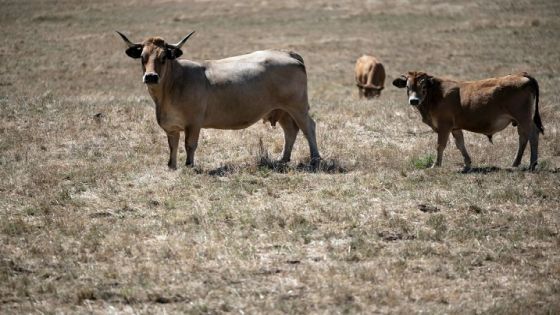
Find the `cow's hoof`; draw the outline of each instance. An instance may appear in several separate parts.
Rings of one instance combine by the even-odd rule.
[[[531,172],[535,172],[538,164],[537,162],[533,162],[535,163],[531,163],[530,167],[529,165],[529,169]]]
[[[466,173],[470,173],[472,169],[470,165],[466,166],[465,165],[461,171],[461,173],[466,174]]]
[[[311,169],[314,173],[315,172],[320,169],[319,168],[321,163],[321,158],[319,157],[314,157],[316,158],[312,158],[310,162]]]

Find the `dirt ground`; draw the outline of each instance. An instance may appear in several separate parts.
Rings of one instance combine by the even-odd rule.
[[[371,0],[367,1],[213,1],[154,1],[0,0],[0,313],[188,313],[192,314],[243,313],[419,313],[560,314],[560,38],[560,2],[554,0],[512,1]],[[242,131],[203,130],[193,170],[185,167],[185,148],[179,149],[179,170],[167,170],[168,147],[165,134],[155,120],[154,106],[142,82],[140,63],[124,55],[124,44],[114,31],[122,31],[134,42],[156,34],[174,43],[193,30],[197,32],[185,46],[183,58],[195,60],[217,59],[262,49],[292,49],[303,56],[307,67],[311,112],[317,123],[318,143],[324,162],[318,173],[308,171],[308,145],[299,134],[290,165],[280,169],[268,166],[282,154],[282,129],[259,123]],[[435,155],[437,137],[408,103],[404,92],[389,84],[395,77],[409,70],[421,70],[437,76],[474,80],[526,70],[540,82],[540,110],[546,133],[541,138],[538,171],[529,173],[527,151],[520,169],[510,167],[517,149],[517,131],[511,126],[494,136],[492,145],[484,135],[465,133],[466,144],[473,161],[473,172],[461,174],[462,157],[452,142],[447,146],[442,169],[426,168]],[[385,66],[388,80],[379,100],[359,101],[353,77],[354,60],[364,53],[375,55]]]

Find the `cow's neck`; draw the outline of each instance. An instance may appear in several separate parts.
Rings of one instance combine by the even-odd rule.
[[[422,121],[427,124],[431,126],[432,126],[431,118],[429,114],[429,110],[428,106],[425,101],[424,103],[417,106],[417,108],[420,113],[422,117]]]
[[[166,74],[159,84],[155,85],[147,85],[147,89],[155,104],[156,108],[156,115],[158,123],[162,122],[161,121],[161,114],[164,110],[165,107],[169,106],[166,101],[166,96],[170,95],[169,93],[172,86],[173,77],[172,79],[173,68],[175,67],[176,60],[166,62],[165,67],[166,67],[165,72]]]
[[[433,121],[434,119],[431,113],[434,109],[438,107],[443,98],[443,93],[440,79],[434,78],[432,80],[432,86],[427,90],[429,91],[425,98],[425,100],[417,107],[422,117],[422,121],[430,126],[435,130],[437,127],[438,123]]]

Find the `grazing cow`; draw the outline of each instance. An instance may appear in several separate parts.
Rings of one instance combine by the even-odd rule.
[[[374,57],[366,55],[364,55],[357,59],[355,67],[355,78],[360,98],[366,97],[368,99],[375,97],[379,97],[384,87],[385,77],[385,70],[382,64]]]
[[[434,166],[441,166],[443,153],[447,143],[450,132],[453,136],[456,144],[463,156],[466,170],[470,168],[471,160],[465,148],[462,129],[487,135],[491,143],[493,134],[502,130],[511,123],[518,128],[519,144],[517,155],[513,163],[513,167],[519,166],[528,141],[531,148],[530,169],[534,170],[537,164],[539,132],[544,134],[544,130],[538,108],[539,98],[539,87],[537,81],[531,76],[526,73],[516,74],[476,81],[456,81],[437,78],[422,72],[411,72],[393,80],[393,85],[399,88],[406,88],[410,104],[418,109],[422,117],[422,121],[431,127],[438,135],[437,158]]]
[[[272,123],[279,122],[284,132],[284,149],[281,161],[288,163],[298,131],[302,130],[308,142],[313,166],[318,164],[320,157],[316,142],[315,123],[309,115],[306,69],[302,57],[295,53],[266,50],[224,59],[198,62],[177,58],[183,54],[181,47],[194,32],[191,33],[177,44],[168,44],[162,38],[156,37],[149,38],[141,43],[131,43],[123,33],[117,32],[127,45],[126,54],[132,58],[140,58],[142,63],[143,80],[155,104],[157,121],[167,134],[170,153],[168,167],[176,170],[178,145],[181,131],[185,131],[185,145],[187,153],[186,166],[192,166],[201,128],[230,129],[241,129],[249,127],[261,118]]]

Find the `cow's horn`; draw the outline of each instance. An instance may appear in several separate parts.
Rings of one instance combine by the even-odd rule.
[[[128,47],[130,47],[138,45],[139,44],[135,44],[130,41],[125,35],[118,31],[116,31],[121,37],[124,40]]]
[[[189,39],[189,37],[195,33],[195,31],[193,31],[189,34],[176,44],[174,45],[169,45],[175,48],[180,49],[185,42]]]

